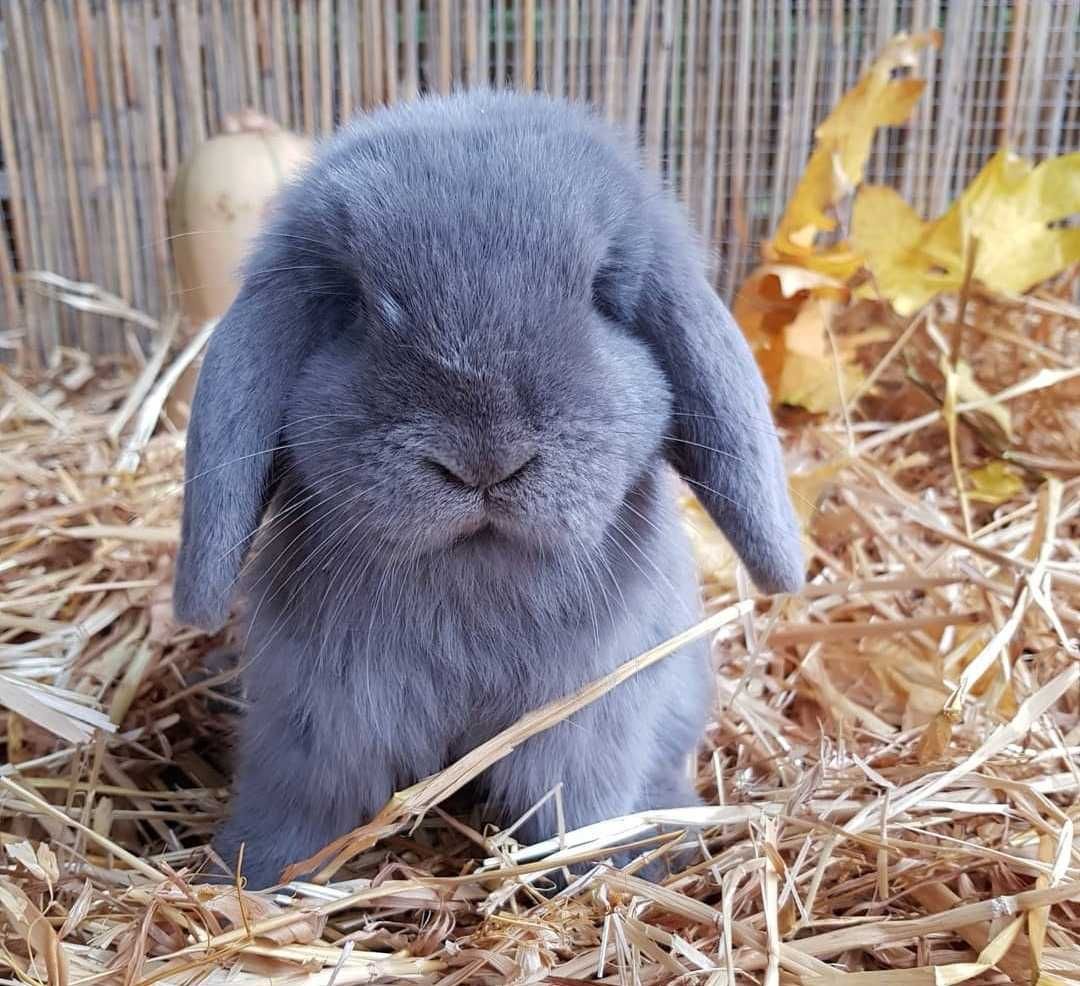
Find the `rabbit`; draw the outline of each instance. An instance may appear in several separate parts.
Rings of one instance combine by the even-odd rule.
[[[283,870],[374,815],[396,791],[439,770],[540,705],[569,694],[701,619],[694,560],[678,519],[676,473],[689,482],[762,591],[796,591],[804,577],[801,548],[766,390],[749,348],[707,279],[703,257],[675,198],[641,164],[631,141],[582,107],[541,96],[482,91],[426,99],[372,113],[330,137],[304,172],[282,191],[244,269],[241,290],[210,338],[200,373],[187,436],[185,494],[174,593],[177,618],[210,631],[221,627],[240,598],[247,696],[231,813],[214,844],[230,863],[243,843],[248,885],[272,886]],[[709,647],[689,645],[493,763],[478,781],[491,820],[509,824],[559,786],[568,829],[638,810],[699,803],[686,769],[707,723],[712,698]],[[560,822],[551,797],[517,832],[525,844],[553,837]]]

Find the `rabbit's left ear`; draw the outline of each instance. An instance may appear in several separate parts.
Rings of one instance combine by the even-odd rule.
[[[798,522],[791,505],[780,445],[773,423],[767,391],[751,351],[729,312],[709,285],[696,263],[688,263],[686,273],[675,268],[676,255],[659,261],[668,269],[650,272],[634,322],[665,370],[673,393],[673,415],[666,453],[735,549],[756,585],[765,592],[791,592],[799,590],[805,578]]]

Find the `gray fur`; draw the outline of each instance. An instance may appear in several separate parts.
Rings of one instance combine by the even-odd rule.
[[[691,556],[679,524],[667,461],[690,481],[763,590],[795,590],[802,580],[802,559],[765,391],[750,352],[710,286],[680,211],[616,135],[582,110],[536,96],[482,93],[425,101],[372,114],[328,141],[309,170],[283,196],[248,265],[243,290],[210,341],[198,387],[188,441],[188,483],[175,594],[178,617],[210,629],[224,623],[237,587],[246,603],[246,686],[253,703],[244,724],[234,807],[217,847],[229,859],[243,840],[247,875],[258,886],[377,811],[393,791],[441,768],[533,708],[570,692],[695,622],[700,610]],[[696,802],[684,769],[703,728],[711,699],[707,647],[691,646],[513,752],[482,777],[483,794],[500,821],[514,820],[560,782],[570,827],[633,810]],[[521,833],[529,841],[555,833],[555,807],[548,805]]]

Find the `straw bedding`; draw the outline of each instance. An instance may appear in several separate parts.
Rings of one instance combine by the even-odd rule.
[[[230,682],[229,639],[209,638],[172,623],[169,598],[181,490],[183,417],[165,398],[195,349],[170,348],[171,326],[158,326],[158,351],[148,362],[99,361],[65,350],[48,369],[0,370],[0,711],[6,753],[0,773],[0,963],[9,982],[92,983],[284,982],[619,983],[852,982],[1063,982],[1080,980],[1080,671],[1076,639],[1080,632],[1080,324],[1074,272],[1020,300],[971,291],[958,332],[957,298],[945,295],[909,319],[887,318],[888,336],[859,351],[870,382],[833,414],[783,416],[794,490],[806,522],[810,583],[800,596],[752,601],[725,548],[688,498],[685,512],[700,558],[717,671],[718,709],[700,754],[698,783],[708,807],[619,820],[532,851],[449,810],[443,799],[515,741],[563,716],[598,690],[542,711],[452,769],[401,794],[378,818],[322,856],[324,883],[294,884],[289,896],[198,883],[208,837],[228,806],[229,738],[242,698]],[[602,864],[611,846],[631,842],[662,855],[690,841],[703,861],[657,885]],[[987,396],[948,402],[940,356],[962,356]],[[598,865],[553,896],[542,871],[570,858]],[[860,301],[837,332],[856,332],[882,314]],[[48,289],[106,308],[89,290],[56,282]]]

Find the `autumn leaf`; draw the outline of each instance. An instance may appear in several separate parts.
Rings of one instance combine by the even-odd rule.
[[[939,711],[935,714],[922,733],[918,744],[916,756],[920,764],[929,764],[938,760],[949,746],[952,737],[953,723],[944,713]]]
[[[771,393],[778,402],[800,405],[814,411],[828,410],[839,404],[835,368],[825,329],[832,305],[850,295],[841,282],[815,271],[792,265],[764,265],[754,272],[740,288],[733,305],[733,313],[749,342]]]
[[[733,313],[749,342],[771,393],[777,403],[802,407],[814,413],[827,412],[840,406],[843,396],[852,393],[862,380],[862,372],[852,361],[858,345],[877,338],[877,334],[837,339],[835,356],[829,338],[829,327],[836,311],[850,294],[840,282],[813,270],[779,265],[767,265],[760,268],[742,285],[733,305]]]
[[[1080,212],[1080,152],[1049,160],[1035,167],[1008,151],[1000,151],[992,158],[952,206],[936,220],[924,222],[893,189],[877,186],[863,186],[856,196],[852,218],[852,241],[874,276],[874,289],[890,301],[899,315],[910,315],[941,291],[958,291],[963,282],[968,243],[979,242],[972,277],[991,289],[1005,293],[1022,293],[1080,260],[1080,228],[1052,229],[1048,225]]]
[[[695,558],[697,569],[705,580],[725,588],[734,587],[737,559],[733,550],[715,523],[689,488],[684,486],[679,500],[680,516]]]
[[[959,403],[980,403],[979,413],[985,414],[997,424],[1008,439],[1012,440],[1014,434],[1011,413],[1006,405],[996,400],[976,381],[971,365],[965,360],[959,360],[954,371],[943,358],[941,366],[943,372],[947,377],[955,372],[956,382],[956,394]]]
[[[819,412],[834,410],[863,377],[854,365],[850,346],[842,354],[839,371],[827,331],[835,304],[850,298],[844,283],[865,266],[863,258],[849,243],[822,246],[817,239],[837,229],[836,208],[859,187],[876,130],[906,121],[925,84],[919,79],[893,77],[896,69],[915,65],[920,49],[941,43],[937,31],[911,36],[902,34],[893,39],[817,130],[814,151],[774,236],[761,250],[766,262],[740,287],[732,311],[748,339],[775,400]]]
[[[806,301],[796,317],[782,332],[786,355],[775,392],[779,403],[802,407],[814,413],[823,413],[840,406],[845,396],[853,391],[862,379],[862,371],[838,353],[834,355],[828,337],[829,327],[838,303],[828,298],[814,297]]]
[[[920,78],[893,78],[895,70],[915,66],[920,49],[940,43],[940,33],[933,31],[915,35],[900,34],[890,42],[853,87],[817,129],[815,149],[772,240],[762,250],[767,261],[792,261],[844,280],[862,268],[862,258],[851,247],[843,243],[823,249],[815,248],[818,235],[836,230],[835,209],[842,200],[851,195],[862,181],[864,170],[877,128],[905,122],[926,85]]]
[[[839,457],[812,468],[804,468],[790,474],[788,480],[792,503],[800,523],[800,528],[804,535],[808,536],[823,500],[835,486],[848,461],[845,457]]]
[[[36,850],[29,841],[23,840],[13,843],[9,843],[4,846],[5,851],[12,860],[21,864],[33,877],[46,883],[51,893],[53,887],[59,878],[59,869],[55,854],[46,843],[38,843]]]
[[[785,326],[795,319],[803,303],[810,297],[810,291],[795,289],[785,294],[784,283],[774,268],[762,267],[752,273],[739,289],[732,305],[732,313],[751,347],[770,391],[775,394],[785,357],[782,333]]]
[[[1001,460],[995,460],[969,474],[972,486],[971,499],[995,505],[1008,501],[1025,488],[1024,484],[1018,472]]]

